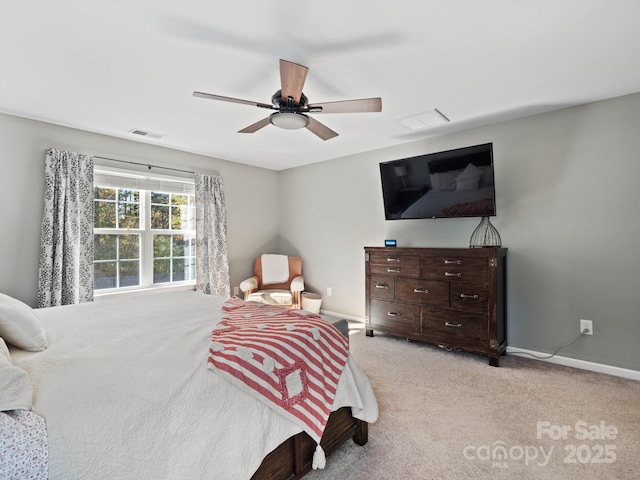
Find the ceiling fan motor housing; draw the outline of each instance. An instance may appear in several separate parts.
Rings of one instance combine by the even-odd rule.
[[[307,110],[308,100],[304,93],[301,93],[299,102],[297,105],[293,103],[293,99],[290,97],[283,102],[281,90],[277,90],[272,97],[272,103],[275,108],[283,110],[288,109],[288,110],[301,111]]]

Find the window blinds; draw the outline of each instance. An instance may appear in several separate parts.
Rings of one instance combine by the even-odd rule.
[[[194,178],[186,178],[175,176],[152,173],[146,174],[139,172],[131,171],[109,167],[98,166],[96,165],[94,169],[94,185],[104,187],[112,187],[147,190],[169,193],[174,193],[195,194]]]

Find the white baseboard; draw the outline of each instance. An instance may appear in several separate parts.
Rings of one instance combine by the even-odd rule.
[[[507,353],[526,358],[533,358],[542,361],[581,369],[640,381],[640,371],[628,369],[571,358],[556,355],[550,358],[542,359],[532,357],[528,354],[544,357],[550,354],[534,351],[507,346]]]
[[[361,323],[364,323],[364,319],[360,317],[349,315],[348,315],[342,313],[329,311],[327,310],[321,309],[320,312],[321,315],[325,315],[327,316],[341,318]]]

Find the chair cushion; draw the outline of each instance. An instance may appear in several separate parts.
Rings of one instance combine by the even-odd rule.
[[[265,285],[281,284],[289,281],[290,274],[288,257],[286,255],[274,254],[265,254],[261,256],[262,276],[262,283]]]
[[[259,291],[249,294],[247,301],[251,301],[273,305],[292,305],[293,299],[292,292],[288,290],[262,290],[264,291]]]
[[[293,278],[302,275],[302,259],[299,257],[288,256],[289,272],[289,278],[281,284],[271,284],[266,287],[261,277],[263,276],[262,267],[261,256],[255,259],[254,264],[254,274],[258,279],[259,282],[257,290],[282,289],[290,290],[290,284]]]

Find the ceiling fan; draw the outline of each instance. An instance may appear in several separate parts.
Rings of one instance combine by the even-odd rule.
[[[272,97],[271,104],[262,103],[195,91],[192,96],[208,99],[250,105],[276,111],[269,116],[239,131],[238,133],[253,133],[270,124],[285,129],[293,129],[306,128],[323,140],[327,140],[339,135],[337,133],[307,114],[312,113],[345,113],[380,112],[382,108],[382,102],[380,97],[373,98],[328,102],[310,105],[307,98],[302,91],[308,71],[308,67],[285,60],[280,59],[280,66],[281,88]]]

